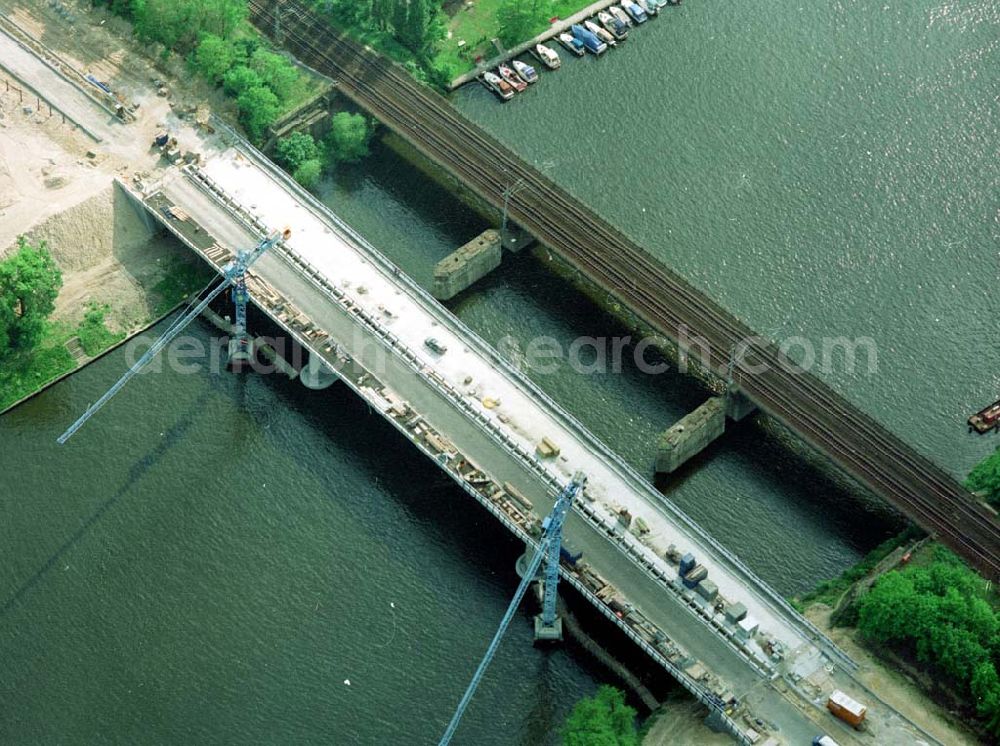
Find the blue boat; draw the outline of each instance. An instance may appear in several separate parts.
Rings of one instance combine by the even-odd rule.
[[[646,12],[632,0],[621,0],[620,5],[629,15],[636,24],[640,24],[646,22],[648,19]]]
[[[571,28],[572,35],[582,43],[585,49],[592,54],[599,55],[607,50],[607,45],[594,34],[582,26],[575,23]]]

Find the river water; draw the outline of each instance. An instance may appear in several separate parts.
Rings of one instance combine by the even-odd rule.
[[[347,391],[307,392],[296,382],[204,370],[186,376],[166,369],[137,379],[64,448],[53,439],[126,368],[126,352],[115,352],[0,420],[0,558],[0,693],[5,703],[0,742],[431,743],[439,735],[516,584],[509,567],[520,550],[497,526]],[[963,419],[997,393],[996,306],[987,289],[996,278],[995,123],[987,118],[997,43],[997,11],[987,4],[714,4],[690,2],[635,31],[625,46],[598,60],[566,60],[564,68],[506,107],[472,86],[457,95],[459,105],[753,324],[772,334],[871,336],[879,343],[878,375],[832,373],[833,383],[958,475],[994,445],[965,435]],[[888,512],[767,428],[744,422],[661,488],[784,594],[800,591],[848,565],[897,526]],[[324,186],[323,200],[420,281],[428,285],[433,264],[486,225],[381,145],[371,159]],[[514,624],[461,730],[461,743],[546,743],[574,700],[607,677],[582,654],[532,649],[527,612]],[[704,389],[676,372],[649,378],[627,364],[620,375],[534,374],[538,383],[641,471],[651,476],[656,434],[705,399]],[[628,334],[529,255],[518,256],[449,306],[488,340]]]

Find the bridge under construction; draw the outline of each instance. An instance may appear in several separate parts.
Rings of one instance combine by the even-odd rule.
[[[710,372],[731,380],[733,386],[758,406],[973,565],[988,579],[1000,580],[1000,521],[946,472],[812,374],[800,371],[773,343],[760,343],[754,331],[695,288],[479,127],[458,113],[447,100],[415,81],[409,73],[368,48],[330,28],[299,0],[270,3],[250,1],[251,20],[267,34],[279,29],[280,42],[306,64],[333,79],[341,91],[458,178],[483,199],[504,212],[596,284],[614,295],[659,332],[676,341],[680,328],[708,343]],[[730,366],[734,350],[747,349],[741,366]]]

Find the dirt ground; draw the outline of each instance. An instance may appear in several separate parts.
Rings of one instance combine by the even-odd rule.
[[[164,79],[170,87],[173,80],[127,48],[123,38],[110,32],[113,26],[121,33],[123,24],[100,11],[90,11],[88,6],[63,3],[75,10],[73,23],[57,15],[45,2],[19,3],[0,0],[0,12],[78,69],[112,83],[112,87],[139,105],[136,121],[120,126],[128,130],[119,140],[96,143],[81,132],[36,109],[33,95],[20,102],[16,90],[6,86],[25,87],[0,69],[0,257],[13,248],[19,235],[46,240],[63,273],[64,286],[57,301],[55,317],[75,324],[90,301],[112,306],[107,323],[114,331],[129,331],[148,322],[157,301],[151,290],[175,261],[191,259],[172,240],[154,234],[113,183],[116,177],[126,180],[158,167],[158,155],[149,147],[154,136],[172,116],[171,99],[157,96],[151,80]],[[203,101],[192,96],[212,96],[185,81],[186,99],[174,103],[186,107]]]
[[[726,734],[715,733],[703,723],[708,710],[693,700],[679,698],[675,701],[668,699],[654,716],[655,720],[642,742],[642,746],[731,746],[733,739]]]
[[[904,714],[944,744],[948,746],[974,746],[980,742],[974,734],[966,728],[960,720],[937,705],[913,682],[902,673],[887,668],[856,640],[854,630],[840,627],[830,627],[829,620],[832,609],[824,604],[814,604],[806,610],[805,616],[857,662],[860,666],[857,676],[865,685],[896,710]]]

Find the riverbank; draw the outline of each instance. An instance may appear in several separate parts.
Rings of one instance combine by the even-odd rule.
[[[970,703],[959,699],[954,689],[946,686],[938,673],[932,673],[928,666],[919,667],[887,645],[876,644],[862,635],[857,626],[859,601],[880,579],[897,574],[902,568],[927,566],[934,562],[942,548],[911,530],[887,541],[839,577],[821,584],[797,602],[806,617],[860,665],[854,677],[872,692],[943,743],[970,745],[981,743],[984,734],[969,726],[973,722]]]

